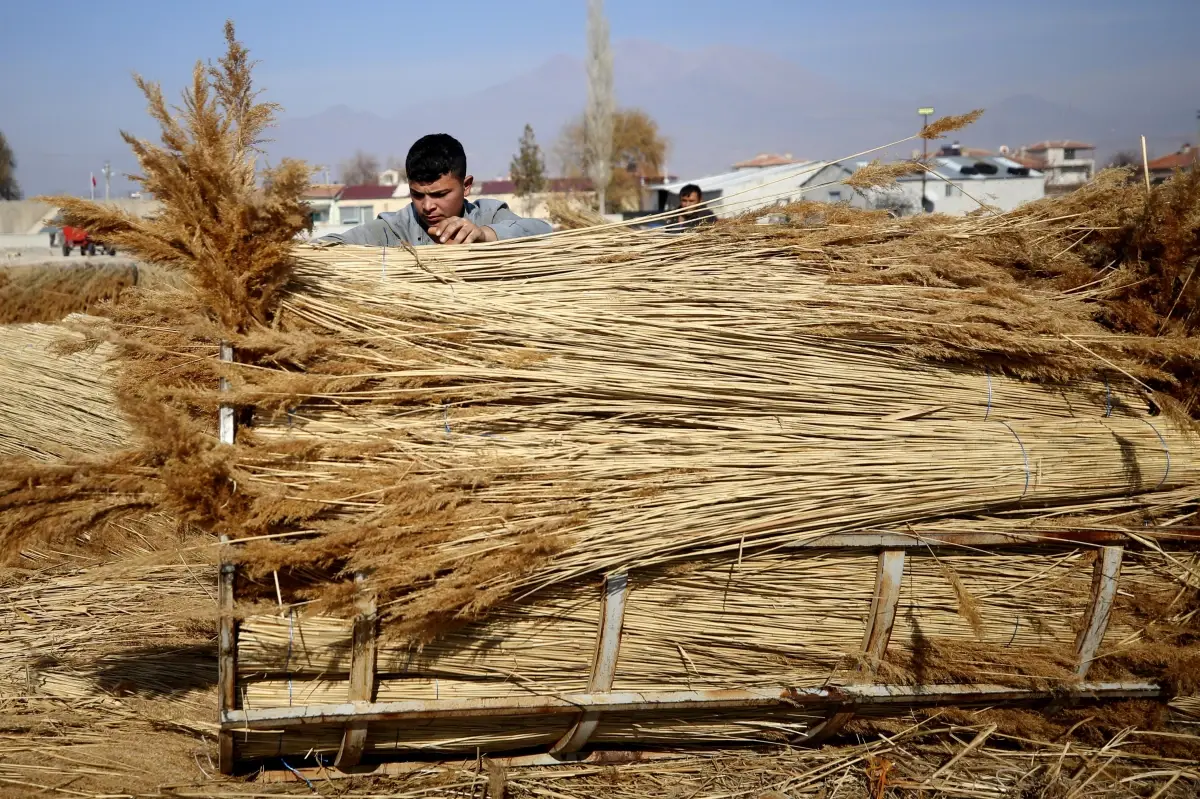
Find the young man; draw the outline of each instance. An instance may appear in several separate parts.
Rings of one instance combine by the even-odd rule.
[[[702,201],[702,191],[696,184],[687,184],[680,191],[680,207],[683,212],[679,215],[677,225],[684,228],[691,228],[714,223],[716,218],[712,210],[708,207],[700,208],[687,212],[688,207],[699,205]]]
[[[505,203],[487,198],[472,202],[465,199],[473,183],[473,177],[468,175],[465,151],[457,140],[446,134],[431,134],[421,138],[409,150],[405,163],[412,203],[401,211],[383,213],[373,220],[342,233],[322,237],[318,242],[382,246],[445,244],[460,244],[537,235],[551,232],[550,224],[541,220],[520,218]]]

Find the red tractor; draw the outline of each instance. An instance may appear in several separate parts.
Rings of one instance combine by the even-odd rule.
[[[78,247],[81,255],[95,255],[98,249],[112,256],[116,254],[115,248],[93,240],[85,230],[68,226],[64,226],[61,233],[62,241],[62,252],[64,256],[69,255],[74,248]]]

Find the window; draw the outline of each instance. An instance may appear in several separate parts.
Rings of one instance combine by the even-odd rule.
[[[343,206],[341,209],[341,220],[342,224],[350,224],[354,225],[363,224],[373,218],[373,206]]]
[[[1064,148],[1064,160],[1074,160],[1076,157],[1076,148]]]
[[[842,195],[841,190],[830,190],[828,193],[828,200],[835,203],[841,201]]]
[[[954,188],[953,184],[947,183],[945,186],[945,197],[952,197]]]

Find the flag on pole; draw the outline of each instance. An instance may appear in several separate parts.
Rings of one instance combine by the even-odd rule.
[[[97,186],[97,182],[94,173],[90,173],[91,179],[91,183],[93,189]]]

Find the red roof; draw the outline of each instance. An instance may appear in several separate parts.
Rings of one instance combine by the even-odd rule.
[[[733,169],[752,168],[759,168],[798,163],[790,153],[785,155],[771,154],[764,153],[758,155],[751,159],[733,164]]]
[[[1148,167],[1150,171],[1172,171],[1176,169],[1185,169],[1194,165],[1200,156],[1200,149],[1186,145],[1178,152],[1148,161]]]
[[[356,201],[389,199],[393,197],[396,187],[392,186],[370,185],[345,186],[340,198],[341,201]]]
[[[1033,158],[1033,157],[1010,154],[1007,158],[1023,166],[1031,169],[1042,170],[1046,167],[1046,161],[1042,158]]]
[[[1047,140],[1022,148],[1027,152],[1043,152],[1047,150],[1059,148],[1064,149],[1095,149],[1094,145],[1078,141],[1070,140]]]
[[[320,200],[334,200],[345,187],[341,184],[313,184],[303,193],[303,199]]]
[[[575,191],[592,191],[592,182],[586,178],[579,177],[577,178],[552,178],[548,180],[546,190],[553,193],[563,193]],[[482,181],[479,185],[479,195],[485,196],[492,195],[514,194],[516,188],[513,180],[493,180],[491,181]]]

